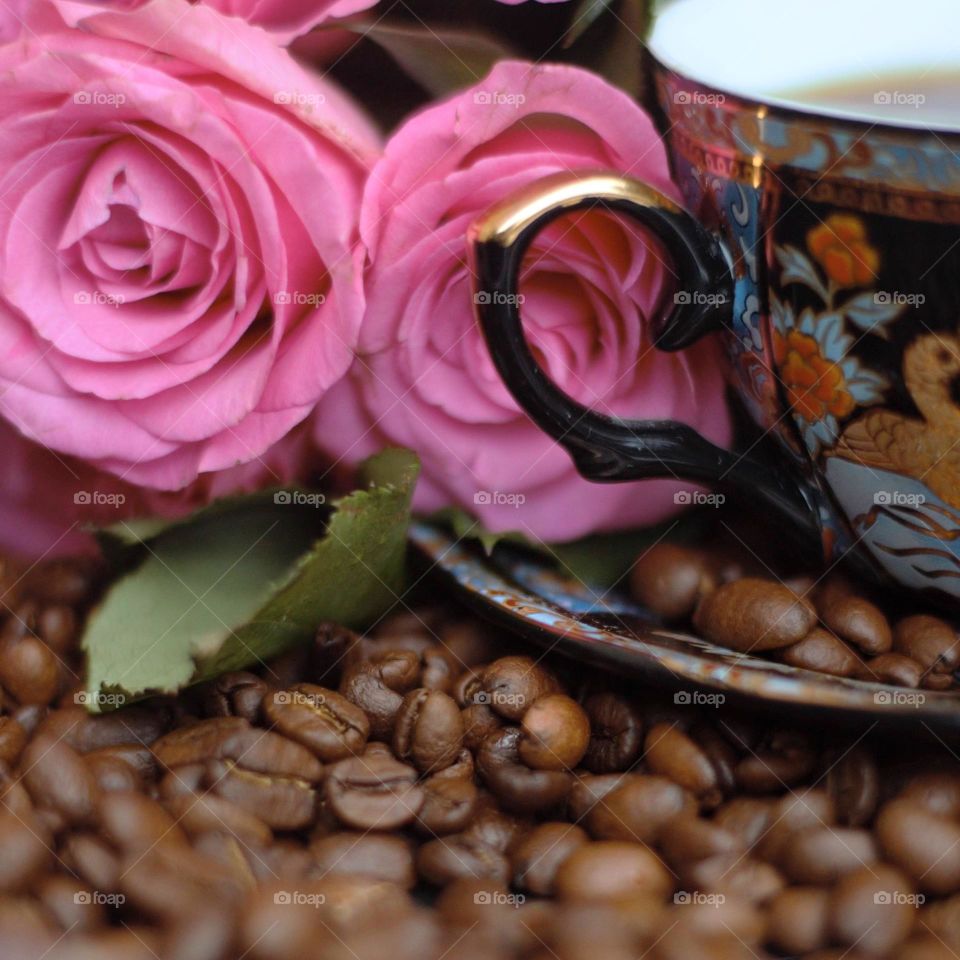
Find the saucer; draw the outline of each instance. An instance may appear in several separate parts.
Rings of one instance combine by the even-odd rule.
[[[483,616],[551,651],[655,685],[676,690],[677,703],[731,703],[808,714],[859,724],[926,727],[929,733],[960,733],[960,693],[916,690],[826,675],[718,647],[695,636],[665,628],[653,615],[620,591],[595,590],[565,574],[547,556],[502,541],[488,556],[476,542],[459,540],[445,527],[417,520],[410,527],[410,540],[431,572]]]

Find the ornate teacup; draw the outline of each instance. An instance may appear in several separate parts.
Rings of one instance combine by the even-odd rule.
[[[585,478],[604,482],[663,476],[732,486],[777,509],[828,562],[849,557],[877,576],[960,607],[960,82],[960,8],[943,0],[916,0],[907,7],[880,0],[808,0],[786,29],[766,0],[679,0],[659,16],[651,41],[656,87],[673,168],[689,213],[644,184],[604,171],[555,176],[490,211],[472,233],[478,290],[492,292],[478,308],[491,353],[512,394],[540,426],[568,449]],[[780,440],[778,456],[721,450],[681,423],[619,420],[585,409],[556,388],[540,369],[524,339],[516,294],[522,256],[536,233],[562,214],[597,206],[634,217],[660,238],[675,262],[679,279],[673,312],[658,327],[657,347],[677,351],[712,330],[722,330],[737,392],[760,427]],[[942,73],[922,72],[930,62],[955,69],[953,88]]]

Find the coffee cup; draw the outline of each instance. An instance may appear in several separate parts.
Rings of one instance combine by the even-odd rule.
[[[806,0],[801,14],[783,19],[764,0],[677,0],[659,13],[649,44],[661,125],[684,206],[627,176],[603,170],[557,174],[506,200],[476,224],[470,236],[478,289],[494,293],[478,304],[478,315],[497,369],[517,401],[541,427],[568,450],[583,476],[598,483],[668,477],[732,488],[780,514],[782,525],[828,564],[853,559],[863,572],[960,609],[960,8],[945,0],[916,0],[907,8],[887,0]],[[680,422],[621,420],[584,408],[551,383],[524,340],[518,295],[521,263],[533,237],[559,216],[600,207],[639,220],[669,252],[678,278],[671,311],[655,327],[657,348],[675,351],[717,331],[726,345],[733,387],[753,420],[775,443],[723,451]]]

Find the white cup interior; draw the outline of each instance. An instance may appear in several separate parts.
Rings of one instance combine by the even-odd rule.
[[[649,49],[660,62],[681,74],[720,90],[778,105],[874,122],[933,129],[960,130],[960,0],[804,0],[796,5],[767,0],[675,0],[661,4],[652,32]]]

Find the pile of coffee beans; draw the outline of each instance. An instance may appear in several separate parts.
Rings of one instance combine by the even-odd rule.
[[[252,671],[228,674],[173,698],[158,698],[93,716],[84,704],[75,634],[97,572],[84,564],[59,564],[36,570],[17,590],[0,629],[0,958],[18,960],[638,960],[810,957],[820,960],[947,960],[960,954],[960,760],[946,743],[920,744],[919,733],[828,729],[730,710],[718,694],[642,689],[528,649],[456,608],[403,608],[362,637],[330,623],[319,626],[314,643]],[[744,629],[807,641],[823,613],[775,592],[759,603],[741,579],[733,612],[718,585],[701,604],[696,618],[725,639]],[[928,665],[938,646],[932,641],[914,651]],[[831,636],[847,632],[830,616]]]
[[[910,611],[894,615],[840,574],[819,578],[801,575],[778,580],[748,555],[731,556],[729,551],[662,542],[648,549],[635,563],[629,580],[633,596],[667,623],[690,630],[712,643],[743,654],[767,657],[792,666],[832,675],[909,688],[947,690],[958,686],[954,673],[960,668],[960,637],[952,625],[938,616]]]

